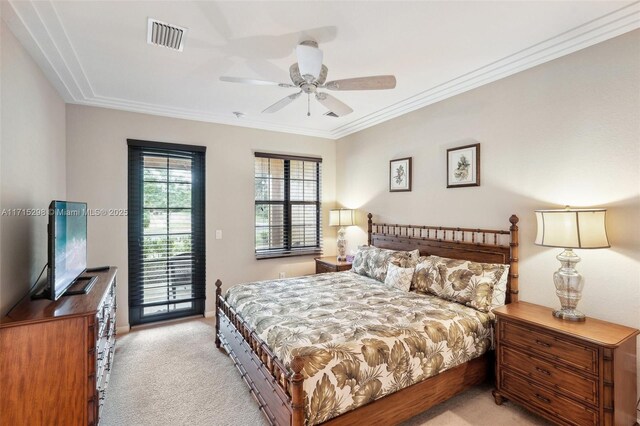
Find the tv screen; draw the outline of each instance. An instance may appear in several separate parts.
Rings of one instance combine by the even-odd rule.
[[[73,283],[77,277],[85,271],[87,262],[87,203],[60,201],[52,201],[49,211],[49,234],[48,277],[51,300],[57,300]]]

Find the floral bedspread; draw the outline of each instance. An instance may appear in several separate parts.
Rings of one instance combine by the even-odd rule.
[[[226,300],[251,327],[286,366],[294,356],[302,356],[306,362],[303,370],[307,425],[320,423],[451,368],[483,354],[491,345],[491,319],[489,315],[457,303],[443,300],[433,296],[403,291],[352,272],[341,272],[286,279],[257,282],[231,287],[226,294]]]

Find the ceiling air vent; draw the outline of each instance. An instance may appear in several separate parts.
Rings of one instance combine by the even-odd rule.
[[[186,28],[181,27],[163,22],[150,18],[148,20],[148,29],[147,40],[148,44],[156,45],[179,51],[183,51],[184,44],[184,40],[187,30]]]
[[[338,118],[339,116],[334,113],[335,112],[329,111],[324,114],[326,116],[328,116]]]

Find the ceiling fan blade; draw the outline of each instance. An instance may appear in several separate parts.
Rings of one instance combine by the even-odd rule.
[[[296,87],[287,83],[281,83],[269,81],[262,80],[252,79],[237,77],[221,76],[219,80],[226,82],[240,83],[256,85],[273,85],[288,88]]]
[[[336,98],[326,93],[316,93],[316,99],[324,106],[328,109],[335,114],[339,116],[344,116],[350,114],[354,110]]]
[[[396,78],[392,75],[382,75],[378,76],[374,76],[354,78],[330,81],[323,86],[330,90],[377,90],[392,89],[396,87]]]
[[[312,44],[303,44],[311,42],[304,42],[296,46],[296,55],[301,76],[309,75],[313,76],[313,79],[318,79],[321,71],[323,58],[323,52],[317,47],[317,43],[314,47]]]
[[[295,93],[288,96],[280,100],[262,111],[262,113],[272,113],[276,112],[280,110],[292,102],[299,97],[302,93],[302,91]]]

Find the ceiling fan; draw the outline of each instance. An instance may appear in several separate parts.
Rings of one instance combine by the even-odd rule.
[[[323,54],[315,41],[303,41],[295,49],[298,62],[291,65],[289,70],[292,83],[282,83],[236,77],[230,77],[224,76],[220,77],[220,81],[261,85],[274,85],[285,88],[300,88],[298,92],[289,95],[263,110],[262,113],[273,113],[280,110],[292,102],[304,93],[308,95],[308,107],[307,116],[310,116],[310,103],[311,95],[314,94],[316,99],[331,112],[338,116],[344,116],[354,111],[350,107],[330,94],[318,91],[318,89],[324,89],[340,91],[345,90],[374,90],[393,89],[396,85],[396,78],[392,75],[385,75],[362,77],[330,81],[326,82],[328,68],[322,64]]]

